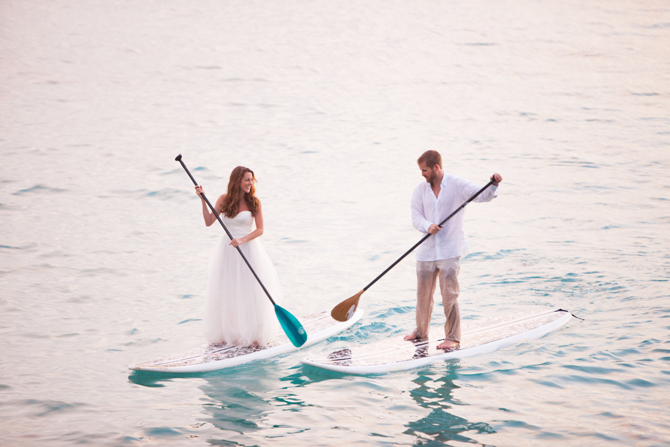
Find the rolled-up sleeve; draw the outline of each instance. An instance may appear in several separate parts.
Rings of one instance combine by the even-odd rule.
[[[462,199],[466,201],[480,190],[482,186],[469,182],[467,180],[460,178],[459,181],[459,193]],[[472,201],[479,203],[491,201],[493,199],[497,197],[498,186],[491,185]]]

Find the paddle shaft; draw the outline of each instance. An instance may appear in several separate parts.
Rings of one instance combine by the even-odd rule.
[[[265,293],[272,303],[272,304],[276,306],[275,302],[266,288],[258,276],[245,256],[241,251],[239,246],[235,246],[236,249],[243,259],[262,288]],[[219,216],[215,209],[207,198],[203,192],[201,196],[205,201],[218,221],[221,225],[231,240],[235,239],[234,238],[225,225]],[[174,159],[179,162],[194,184],[196,186],[200,186],[199,185],[194,178],[182,160],[181,154]]]
[[[428,233],[405,253],[385,270],[371,282],[363,288],[363,292],[367,290],[388,272],[400,262],[420,245],[432,235]],[[445,224],[448,220],[461,210],[469,203],[482,193],[486,189],[494,183],[492,179],[489,183],[482,188],[465,202],[457,209],[453,212],[439,224],[440,227]]]

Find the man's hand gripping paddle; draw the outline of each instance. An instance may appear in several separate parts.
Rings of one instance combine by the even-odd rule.
[[[398,259],[359,292],[353,296],[343,301],[334,307],[331,312],[331,316],[338,321],[346,321],[351,318],[354,314],[358,305],[361,295],[366,291],[389,271],[426,240],[432,235],[428,233],[418,242],[413,246]],[[461,210],[485,190],[494,183],[493,176],[490,182],[471,197],[439,224],[440,227],[444,225],[447,221]]]

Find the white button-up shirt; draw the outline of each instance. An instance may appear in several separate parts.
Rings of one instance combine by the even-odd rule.
[[[411,201],[412,223],[417,230],[426,234],[431,224],[438,224],[483,187],[469,182],[462,178],[445,173],[441,182],[441,187],[438,198],[433,192],[430,183],[424,181],[415,188]],[[416,259],[420,261],[434,261],[459,257],[465,254],[467,243],[463,228],[464,214],[464,208],[444,224],[443,228],[435,235],[431,236],[416,249]],[[473,202],[488,202],[497,196],[497,186],[491,185],[476,198]]]

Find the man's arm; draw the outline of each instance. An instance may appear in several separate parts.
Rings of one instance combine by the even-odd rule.
[[[474,199],[474,202],[487,202],[497,197],[498,184],[503,180],[499,173],[495,173],[490,180],[494,183],[490,186]],[[470,182],[460,177],[458,182],[459,194],[464,201],[466,201],[481,189],[483,185],[479,185]]]
[[[412,225],[419,231],[423,233],[428,233],[432,223],[425,218],[422,196],[419,186],[414,191],[412,196],[411,205]]]

